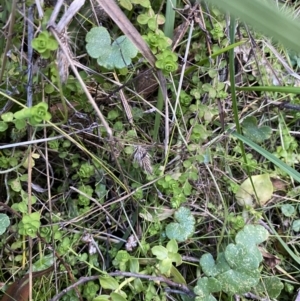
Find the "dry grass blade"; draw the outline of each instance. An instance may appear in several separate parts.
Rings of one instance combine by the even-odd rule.
[[[75,76],[78,80],[89,101],[93,107],[106,131],[110,139],[112,138],[113,134],[112,130],[106,120],[93,98],[89,92],[77,69],[74,64],[72,59],[70,58],[68,48],[67,50],[65,46],[60,39],[56,31],[52,27],[50,30],[51,32],[58,42],[61,49],[64,53],[66,58],[69,63],[71,68],[74,73]]]
[[[148,174],[152,174],[153,172],[150,155],[148,153],[146,149],[140,146],[137,146],[134,153],[134,162],[137,162],[142,169]]]

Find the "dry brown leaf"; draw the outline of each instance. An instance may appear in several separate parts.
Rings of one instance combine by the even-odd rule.
[[[3,297],[2,297],[1,301],[27,301],[29,298],[29,274],[26,274],[20,279],[11,284],[5,292]],[[41,276],[46,274],[53,270],[53,266],[52,266],[45,270],[39,271],[37,271],[32,273],[32,277],[33,279],[41,277]]]

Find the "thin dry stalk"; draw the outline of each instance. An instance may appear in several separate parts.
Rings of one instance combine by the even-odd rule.
[[[54,28],[51,27],[50,30],[51,32],[58,42],[60,47],[64,53],[66,58],[68,61],[73,72],[75,76],[79,82],[88,99],[90,103],[93,107],[106,131],[108,135],[110,142],[113,138],[113,134],[112,130],[103,115],[98,106],[94,100],[85,84],[80,75],[71,58],[70,58],[68,49],[66,49],[64,45],[61,41],[59,37]]]

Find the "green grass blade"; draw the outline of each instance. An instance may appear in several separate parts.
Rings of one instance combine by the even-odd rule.
[[[281,86],[252,86],[250,87],[236,87],[236,90],[241,91],[259,91],[272,92],[289,93],[300,94],[300,89],[299,87]]]
[[[172,8],[176,8],[177,4],[177,0],[167,0],[165,17],[166,15],[166,21],[164,27],[164,31],[165,35],[171,39],[173,39],[174,30],[175,22],[175,10]]]
[[[249,139],[235,132],[231,134],[235,137],[236,137],[241,141],[245,143],[251,147],[277,166],[282,170],[284,171],[295,180],[300,183],[300,173],[299,173],[294,169],[289,166],[269,152],[258,145]],[[272,224],[269,220],[267,216],[264,214],[264,218],[268,223],[273,232],[274,235],[278,240],[283,247],[292,258],[299,264],[300,264],[300,259],[289,247],[275,230]]]
[[[276,157],[272,154],[255,143],[246,137],[242,135],[235,132],[232,135],[248,145],[263,156],[274,164],[291,177],[296,181],[300,183],[300,173],[296,171],[296,170],[289,166],[281,160]]]
[[[172,8],[175,7],[176,9],[177,1],[178,0],[167,0],[166,11],[166,22],[164,28],[164,32],[166,36],[172,39],[173,37],[175,22],[175,10]],[[153,135],[153,140],[155,141],[159,141],[158,137],[161,119],[161,115],[157,112],[156,113],[154,126]],[[157,107],[157,111],[161,112],[163,110],[164,102],[164,97],[162,92],[160,88],[158,95],[156,109]]]
[[[211,56],[201,60],[194,65],[186,69],[185,74],[185,76],[196,70],[199,66],[202,66],[208,62],[209,62],[209,59],[217,57],[222,54],[236,47],[244,44],[247,40],[243,40],[229,45],[211,54]]]
[[[207,0],[207,2],[215,5],[237,17],[241,18],[241,20],[251,25],[256,29],[282,43],[286,47],[298,51],[300,50],[300,45],[297,37],[299,36],[300,28],[300,22],[289,13],[286,12],[282,6],[277,7],[275,3],[278,1],[264,0]]]

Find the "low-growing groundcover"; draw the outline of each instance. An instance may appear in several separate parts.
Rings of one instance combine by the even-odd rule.
[[[80,1],[66,1],[56,14],[56,1],[35,2],[31,1],[7,3],[0,12],[3,28],[0,40],[0,197],[1,291],[0,300],[86,300],[90,301],[173,300],[182,301],[247,300],[297,300],[300,262],[297,241],[300,229],[299,206],[299,141],[298,137],[299,101],[298,50],[293,37],[262,28],[264,20],[242,14],[236,19],[213,4],[182,1],[138,0],[89,0],[79,7]],[[295,14],[283,18],[287,27],[296,24],[297,5],[288,1],[279,9],[275,0],[263,2],[266,18],[273,12],[279,25],[281,14]],[[228,8],[235,16],[239,12],[228,4]],[[236,5],[250,5],[248,0]],[[261,35],[273,33],[274,37]]]

